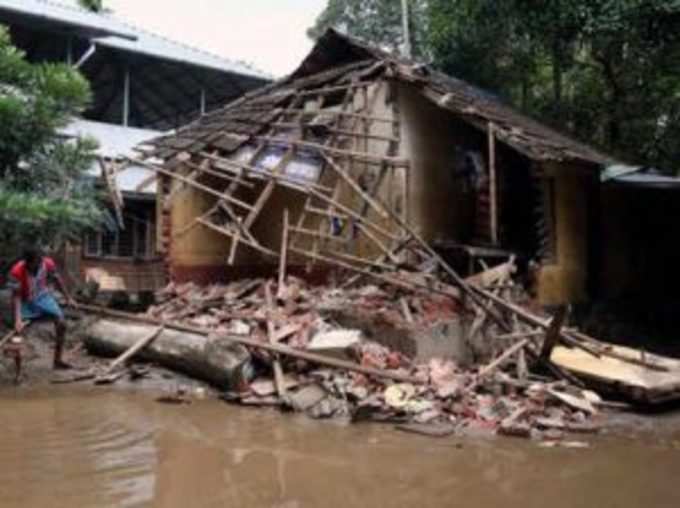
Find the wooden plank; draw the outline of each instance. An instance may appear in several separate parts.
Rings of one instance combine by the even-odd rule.
[[[114,360],[108,367],[102,376],[107,376],[114,372],[117,368],[125,363],[159,336],[165,328],[164,324],[159,326],[159,327],[147,336],[139,340],[126,351]]]

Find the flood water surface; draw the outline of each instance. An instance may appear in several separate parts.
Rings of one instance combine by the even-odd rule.
[[[196,507],[332,507],[387,506],[564,507],[680,507],[680,434],[637,439],[604,437],[590,438],[591,449],[541,448],[529,441],[509,439],[478,440],[436,439],[400,433],[385,426],[367,425],[344,426],[333,422],[319,422],[266,410],[238,408],[215,401],[199,401],[187,406],[173,406],[156,403],[152,395],[94,391],[89,388],[54,392],[0,391],[0,504],[1,508],[120,506]]]

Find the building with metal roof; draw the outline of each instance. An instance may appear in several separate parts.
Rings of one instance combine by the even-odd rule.
[[[266,74],[241,61],[230,60],[155,34],[121,20],[109,12],[95,13],[71,4],[49,0],[0,0],[0,24],[8,25],[14,43],[25,52],[30,61],[68,62],[78,67],[92,84],[94,102],[84,116],[91,120],[136,127],[166,130],[179,126],[269,80]]]
[[[75,245],[66,262],[74,274],[99,283],[102,290],[146,291],[156,289],[165,282],[164,267],[155,249],[156,209],[156,184],[148,168],[126,163],[136,145],[198,118],[212,109],[266,83],[269,77],[246,63],[227,59],[150,32],[121,20],[112,12],[90,12],[67,0],[0,0],[0,25],[8,26],[13,43],[23,51],[30,62],[65,62],[78,68],[91,84],[93,99],[90,109],[60,132],[67,137],[89,136],[99,141],[98,160],[89,171],[93,177],[103,176],[102,182],[108,189],[117,225],[87,234],[81,247]]]

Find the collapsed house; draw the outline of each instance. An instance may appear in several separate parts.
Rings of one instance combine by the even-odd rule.
[[[539,298],[544,304],[584,300],[591,277],[589,239],[594,233],[589,200],[599,185],[599,171],[611,158],[521,115],[480,89],[422,66],[396,59],[331,29],[290,77],[251,93],[165,137],[152,140],[145,154],[148,165],[159,173],[159,245],[172,280],[210,281],[260,273],[275,264],[283,234],[288,236],[289,265],[304,266],[314,260],[324,265],[366,270],[403,263],[406,256],[419,256],[403,246],[411,231],[454,263],[474,263],[476,259],[507,259],[510,252],[541,263],[537,284]]]

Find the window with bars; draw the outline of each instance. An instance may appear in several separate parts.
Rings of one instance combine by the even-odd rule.
[[[153,203],[143,203],[132,202],[126,203],[123,213],[124,228],[119,228],[112,231],[95,231],[87,234],[84,243],[84,252],[86,256],[93,257],[127,259],[147,259],[155,257],[155,235],[156,231],[155,220],[155,207]]]

